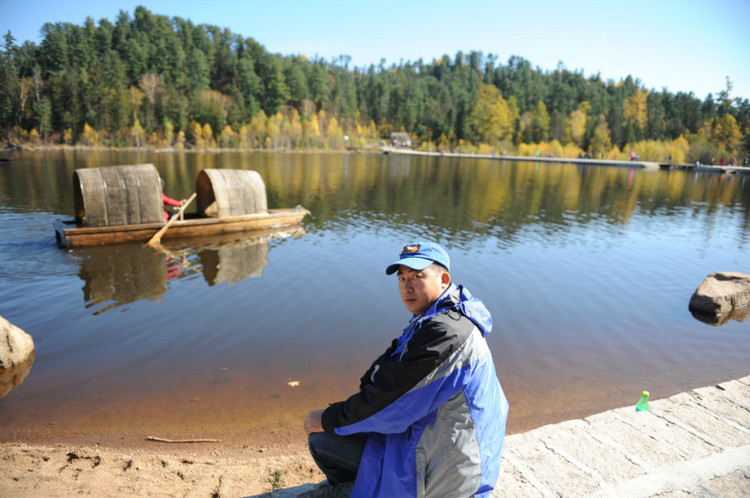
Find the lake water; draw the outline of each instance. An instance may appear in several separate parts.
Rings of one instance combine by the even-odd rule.
[[[424,238],[444,243],[451,255],[454,281],[465,284],[492,312],[496,326],[488,338],[510,406],[509,433],[636,403],[644,388],[656,399],[689,389],[748,375],[750,362],[750,322],[731,321],[716,327],[695,319],[688,310],[689,297],[708,274],[717,271],[750,271],[750,175],[726,175],[462,158],[414,158],[376,155],[228,153],[167,153],[124,151],[58,151],[17,153],[12,163],[0,163],[0,315],[32,335],[38,352],[27,379],[0,401],[0,441],[69,441],[134,445],[146,436],[231,438],[235,441],[305,441],[300,422],[306,412],[343,398],[356,389],[360,375],[407,323],[409,315],[399,299],[395,277],[383,274],[405,243]],[[154,162],[172,197],[185,199],[194,191],[197,172],[204,168],[256,169],[266,181],[269,208],[303,206],[311,212],[299,230],[213,240],[170,241],[163,252],[133,244],[68,250],[56,247],[52,223],[73,215],[72,175],[75,168]]]

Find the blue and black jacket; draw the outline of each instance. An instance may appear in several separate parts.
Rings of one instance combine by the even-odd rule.
[[[497,481],[508,410],[508,404],[497,377],[491,353],[484,337],[491,332],[492,319],[484,304],[462,287],[452,284],[424,314],[412,318],[409,326],[373,364],[361,378],[360,390],[345,401],[332,404],[323,413],[322,421],[325,431],[343,436],[367,432],[368,438],[351,497],[434,497],[489,496]]]

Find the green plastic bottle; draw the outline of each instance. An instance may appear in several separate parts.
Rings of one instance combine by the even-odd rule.
[[[648,404],[649,396],[649,392],[647,391],[643,391],[640,399],[636,405],[636,409],[635,407],[636,412],[641,411],[650,411],[649,402]]]

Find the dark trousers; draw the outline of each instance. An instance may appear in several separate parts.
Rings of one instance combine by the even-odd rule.
[[[322,432],[315,432],[308,435],[308,441],[310,452],[317,465],[326,476],[328,482],[332,485],[355,480],[359,467],[361,458],[367,439],[367,435],[340,436]]]

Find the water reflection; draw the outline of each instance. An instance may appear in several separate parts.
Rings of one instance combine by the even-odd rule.
[[[0,369],[0,398],[2,398],[8,394],[11,390],[20,385],[30,372],[35,358],[35,351],[32,351],[28,358],[22,362],[10,368],[4,368]]]
[[[572,164],[539,164],[471,159],[323,154],[188,153],[184,152],[167,153],[114,151],[64,151],[56,154],[24,152],[23,159],[0,167],[0,204],[54,211],[72,217],[72,175],[75,168],[152,162],[170,187],[172,198],[187,198],[194,190],[198,172],[208,167],[258,170],[266,185],[269,208],[303,205],[314,214],[309,222],[316,227],[325,228],[365,213],[367,217],[398,224],[423,224],[449,235],[473,240],[490,235],[512,242],[518,231],[529,225],[543,225],[545,229],[554,231],[596,220],[618,226],[626,225],[638,209],[650,214],[681,215],[683,208],[706,210],[709,214],[725,207],[739,208],[744,218],[744,239],[750,229],[750,175],[699,173],[681,170],[656,171],[622,168],[606,168]]]
[[[286,227],[256,231],[251,234],[227,234],[210,238],[171,240],[165,243],[161,249],[167,256],[169,268],[171,263],[171,278],[180,277],[194,271],[195,267],[200,268],[205,281],[211,286],[226,282],[234,284],[244,279],[261,277],[264,269],[268,263],[269,243],[270,239],[281,239],[301,236],[305,233],[303,227]],[[197,266],[190,262],[197,259]]]
[[[104,304],[96,313],[100,313],[128,303],[143,299],[156,300],[162,297],[167,288],[166,258],[164,254],[132,244],[120,244],[109,246],[80,250],[81,264],[78,275],[84,283],[83,289],[84,299],[87,307]]]
[[[691,311],[692,316],[697,320],[710,325],[718,327],[727,323],[731,320],[735,320],[739,322],[744,322],[750,319],[750,306],[744,306],[746,307],[734,309],[721,315],[705,314],[698,313]]]
[[[155,248],[148,247],[144,248],[139,244],[117,244],[103,247],[83,248],[75,251],[75,255],[81,260],[78,275],[84,283],[83,288],[84,299],[87,308],[99,306],[93,314],[98,314],[138,300],[157,300],[162,298],[168,289],[170,280],[184,278],[201,273],[210,287],[228,281],[231,285],[247,278],[260,277],[268,261],[269,241],[274,238],[278,239],[301,236],[305,231],[300,227],[276,229],[198,239],[183,239],[168,242]]]
[[[260,277],[268,261],[267,256],[269,248],[266,240],[241,240],[233,243],[221,244],[199,250],[198,254],[203,270],[204,279],[211,286],[224,282],[236,283],[245,278]]]
[[[746,323],[733,320],[714,330],[690,316],[686,304],[698,281],[714,271],[746,270],[750,255],[750,175],[733,175],[447,158],[410,158],[330,154],[170,153],[104,151],[21,154],[26,159],[0,166],[0,311],[38,336],[41,344],[33,373],[14,393],[19,402],[0,404],[0,440],[16,440],[18,434],[51,434],[65,426],[86,434],[97,419],[119,440],[119,433],[140,434],[164,423],[205,430],[211,423],[253,437],[281,427],[303,444],[298,421],[308,410],[349,394],[360,373],[405,324],[407,318],[391,282],[384,282],[383,267],[405,240],[425,237],[445,243],[455,261],[456,277],[485,302],[497,323],[489,340],[511,406],[510,430],[515,431],[629,404],[645,387],[657,397],[746,375],[750,354]],[[188,197],[194,190],[198,171],[208,167],[258,170],[266,184],[269,208],[303,206],[313,213],[302,222],[308,235],[288,241],[165,241],[165,252],[141,251],[139,246],[60,250],[55,245],[52,221],[73,215],[72,175],[75,168],[153,162],[175,198]],[[289,380],[301,380],[300,388],[289,389]],[[264,422],[248,430],[247,420]]]

